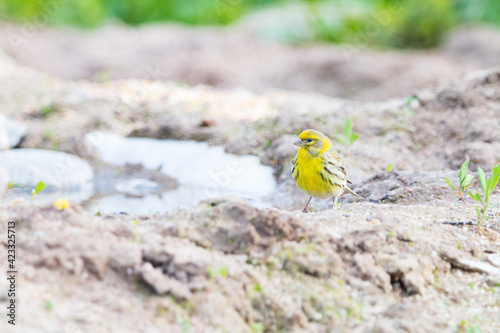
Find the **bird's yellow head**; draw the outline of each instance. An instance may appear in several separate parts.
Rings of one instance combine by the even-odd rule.
[[[295,141],[294,144],[300,147],[305,149],[308,153],[313,154],[317,154],[322,153],[330,149],[332,145],[330,139],[325,135],[319,131],[310,129],[309,129],[302,132],[299,136],[299,140]]]

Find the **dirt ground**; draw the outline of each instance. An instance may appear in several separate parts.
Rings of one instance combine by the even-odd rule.
[[[245,28],[205,28],[201,29],[178,26],[154,25],[133,28],[117,25],[110,25],[94,31],[63,30],[43,27],[30,29],[25,26],[15,26],[4,23],[0,25],[0,48],[20,63],[59,77],[73,80],[86,79],[103,82],[113,79],[134,78],[154,80],[165,80],[192,85],[204,84],[221,88],[236,88],[241,87],[262,93],[279,89],[317,93],[329,96],[365,101],[377,101],[408,96],[419,90],[439,84],[448,83],[474,69],[488,68],[499,65],[500,51],[500,32],[496,29],[485,27],[464,27],[450,34],[441,49],[430,51],[373,51],[361,46],[321,46],[315,45],[287,46],[260,40]]]
[[[472,199],[465,207],[443,180],[448,176],[456,183],[457,169],[468,157],[472,173],[480,166],[487,171],[500,162],[500,70],[494,69],[461,73],[482,66],[480,61],[463,67],[465,57],[473,57],[470,49],[459,56],[445,55],[456,46],[450,41],[435,55],[413,53],[379,52],[381,67],[403,63],[408,72],[397,70],[398,80],[388,72],[378,79],[396,87],[405,74],[419,73],[431,79],[409,81],[409,86],[372,95],[368,85],[354,93],[325,92],[309,88],[302,92],[268,91],[254,92],[247,75],[236,78],[219,68],[215,71],[227,80],[217,87],[248,87],[222,90],[205,86],[192,87],[168,81],[129,79],[102,82],[74,81],[104,70],[75,72],[59,69],[72,79],[57,77],[55,69],[49,74],[22,66],[8,56],[0,54],[0,113],[23,121],[29,130],[20,147],[51,148],[55,146],[98,164],[97,156],[82,140],[83,134],[99,129],[124,135],[185,140],[190,139],[222,145],[231,153],[258,155],[263,163],[275,167],[278,189],[268,200],[275,208],[259,209],[238,198],[211,199],[189,209],[164,214],[144,215],[111,214],[97,217],[73,202],[71,208],[61,211],[32,202],[0,205],[0,262],[7,263],[7,221],[16,220],[19,278],[18,326],[14,328],[1,319],[1,332],[457,332],[499,332],[500,324],[500,208],[493,208],[482,233],[478,234]],[[334,138],[349,115],[361,137],[349,150],[338,146],[355,189],[367,199],[361,200],[345,197],[341,209],[327,209],[328,202],[314,201],[311,214],[299,212],[307,198],[297,190],[288,171],[290,160],[296,151],[292,143],[301,129],[315,128]],[[81,50],[97,52],[104,39],[93,34],[44,30],[25,47],[46,41],[46,51],[69,39],[82,41]],[[266,44],[249,39],[248,44],[256,43],[264,53],[294,53],[289,59],[308,59],[305,54],[328,54],[334,47],[301,48],[292,52],[286,47]],[[216,48],[241,41],[235,36],[221,42],[208,31],[204,46]],[[5,309],[7,282],[1,279],[0,307]],[[351,74],[352,83],[345,91],[356,89],[363,76]],[[155,38],[180,38],[167,28]],[[101,35],[122,33],[123,27],[105,28]],[[39,66],[50,66],[41,47]],[[369,52],[358,56],[374,62],[377,53]],[[151,27],[131,32],[131,39],[146,33]],[[25,66],[30,56],[19,54],[15,57]],[[54,68],[65,65],[54,53]],[[499,190],[493,194],[492,202],[500,201]],[[355,101],[317,94],[352,97]],[[436,77],[449,82],[434,86]],[[82,55],[82,61],[100,64]],[[470,187],[479,190],[475,181]],[[275,72],[268,77],[280,78]]]

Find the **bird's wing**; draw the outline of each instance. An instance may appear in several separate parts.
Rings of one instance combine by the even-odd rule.
[[[327,166],[329,164],[336,167],[337,168],[342,172],[348,184],[354,184],[349,180],[347,178],[347,173],[343,164],[336,150],[332,148],[326,153],[332,157],[326,158],[327,162]]]
[[[336,150],[332,148],[325,154],[325,158],[327,161],[327,163],[340,169],[340,170],[347,179],[347,174],[342,161],[339,156]]]
[[[333,176],[334,175],[338,178],[339,178],[343,181],[347,181],[347,177],[345,169],[342,162],[334,150],[328,152],[324,154],[324,158],[325,162],[323,169],[325,172]]]

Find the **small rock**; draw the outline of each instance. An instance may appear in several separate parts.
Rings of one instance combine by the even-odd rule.
[[[106,273],[107,269],[108,259],[106,256],[101,256],[100,254],[94,253],[96,254],[85,254],[82,256],[84,263],[85,267],[92,273],[96,275],[98,278],[103,279]]]
[[[425,287],[425,280],[423,276],[419,272],[415,271],[411,271],[401,275],[400,281],[405,291],[408,295],[422,294]]]
[[[492,253],[487,256],[487,260],[493,265],[500,268],[500,254],[496,253]]]
[[[119,270],[129,268],[141,263],[142,257],[142,251],[139,245],[135,243],[125,242],[119,242],[111,245],[110,256],[110,266],[115,269]]]
[[[392,291],[391,281],[391,277],[383,268],[376,264],[371,254],[365,253],[357,253],[354,257],[354,261],[359,269],[363,279],[369,280],[374,282],[377,286],[386,292]]]
[[[152,264],[147,262],[141,266],[140,272],[142,279],[154,289],[157,294],[161,295],[169,293],[183,299],[188,299],[191,297],[191,293],[188,287],[179,281],[169,277],[163,274],[162,270],[158,268],[154,268]]]
[[[484,273],[493,275],[497,275],[500,276],[500,268],[495,267],[487,263],[483,262],[479,262],[471,260],[458,258],[455,262],[454,260],[453,264],[454,266],[463,270],[474,272]]]
[[[0,150],[12,148],[18,145],[27,132],[26,127],[23,123],[7,118],[0,114]]]
[[[420,266],[418,261],[416,258],[408,257],[401,257],[393,255],[381,255],[377,258],[377,262],[390,274],[392,282],[400,282],[402,288],[408,295],[421,294],[425,286],[425,280],[420,271]]]

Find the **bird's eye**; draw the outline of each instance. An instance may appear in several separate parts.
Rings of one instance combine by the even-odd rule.
[[[314,141],[310,138],[306,140],[308,141],[306,142],[310,142]]]

